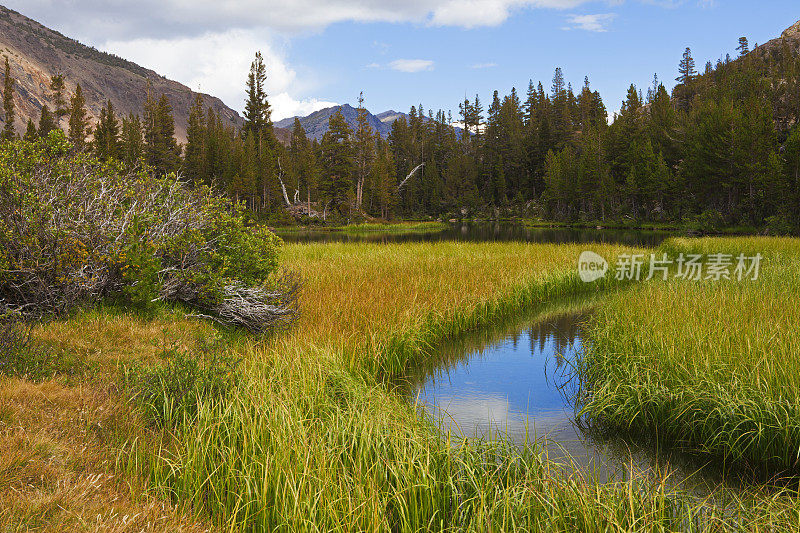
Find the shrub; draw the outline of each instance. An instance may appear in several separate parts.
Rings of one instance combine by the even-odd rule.
[[[4,143],[0,148],[0,313],[15,311],[27,317],[63,312],[82,302],[92,302],[104,296],[123,296],[135,304],[145,305],[154,299],[183,302],[200,309],[203,316],[259,332],[288,322],[295,318],[297,285],[290,276],[278,274],[278,251],[282,241],[264,228],[245,226],[244,209],[209,187],[187,188],[174,175],[158,178],[146,170],[128,171],[113,161],[103,163],[86,154],[73,154],[62,133],[56,130],[45,141]]]
[[[720,211],[713,209],[707,209],[695,217],[689,225],[692,228],[707,233],[716,233],[723,229],[726,225],[726,221]]]

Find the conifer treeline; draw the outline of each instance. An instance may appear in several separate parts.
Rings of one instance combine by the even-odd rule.
[[[76,147],[92,148],[102,158],[117,158],[132,166],[143,161],[161,172],[178,171],[189,181],[218,184],[257,213],[275,213],[290,205],[294,214],[344,218],[364,214],[386,218],[420,216],[505,209],[565,221],[637,220],[670,222],[702,219],[721,225],[796,225],[800,204],[800,60],[787,45],[751,51],[745,38],[739,40],[739,59],[708,63],[700,76],[688,47],[680,60],[677,84],[670,95],[657,78],[644,94],[632,84],[620,110],[610,125],[605,104],[586,78],[577,95],[557,68],[549,90],[531,82],[523,98],[514,90],[503,98],[495,91],[485,111],[478,95],[459,104],[460,132],[453,128],[451,116],[412,106],[408,119],[398,118],[385,141],[371,128],[360,96],[355,131],[337,111],[321,141],[309,140],[296,119],[288,146],[277,142],[265,89],[266,69],[258,53],[248,76],[244,127],[237,132],[197,98],[190,110],[186,146],[182,148],[175,142],[172,110],[166,97],[148,96],[141,119],[133,114],[118,121],[110,102],[104,107],[89,144],[86,114],[80,86],[67,102],[62,77],[52,78],[54,112],[44,106],[38,130],[30,124],[26,136],[45,135],[67,115],[70,139]],[[9,78],[7,66],[3,107],[8,111]]]

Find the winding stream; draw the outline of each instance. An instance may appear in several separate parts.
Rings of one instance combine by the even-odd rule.
[[[506,438],[519,445],[539,443],[549,460],[562,465],[566,471],[592,476],[601,482],[624,479],[632,475],[654,478],[669,473],[669,484],[701,496],[709,494],[720,482],[716,473],[680,456],[659,454],[618,437],[603,437],[576,421],[574,400],[578,385],[572,364],[580,354],[596,302],[580,302],[541,313],[532,319],[500,331],[475,335],[442,348],[441,365],[419,373],[412,381],[411,394],[418,408],[430,414],[443,432],[449,432],[457,438]]]

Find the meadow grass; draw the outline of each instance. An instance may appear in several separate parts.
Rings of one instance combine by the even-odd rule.
[[[60,360],[56,375],[38,379],[27,376],[0,376],[0,501],[0,531],[94,531],[101,532],[158,531],[194,532],[209,531],[210,524],[177,509],[171,502],[147,495],[137,477],[124,478],[116,468],[117,450],[130,440],[146,438],[149,432],[145,421],[119,393],[116,384],[117,365],[138,360],[152,364],[159,361],[165,347],[194,346],[194,336],[214,333],[210,325],[185,319],[180,309],[162,309],[153,314],[141,314],[109,305],[74,313],[71,317],[38,325],[33,330],[34,350],[45,350]]]
[[[674,258],[680,253],[764,254],[758,280],[687,281],[675,280],[642,284],[634,290],[616,293],[601,305],[591,330],[589,348],[580,365],[585,392],[584,415],[603,426],[629,431],[717,458],[733,472],[762,476],[797,475],[800,471],[800,311],[800,241],[792,238],[742,238],[670,239],[661,247]]]
[[[349,370],[400,377],[410,364],[424,364],[433,344],[450,336],[488,326],[556,298],[605,290],[608,286],[580,283],[575,271],[578,256],[585,246],[575,245],[508,243],[470,243],[443,242],[382,245],[334,243],[286,246],[285,265],[299,275],[305,285],[300,299],[301,317],[290,334],[278,339],[278,352],[286,345],[301,349],[312,346],[327,346],[347,360]],[[629,249],[621,246],[602,245],[597,249],[611,256]]]
[[[443,439],[431,419],[421,417],[394,384],[409,371],[436,361],[439,343],[493,326],[561,298],[599,293],[617,284],[593,285],[578,282],[574,265],[584,246],[507,243],[451,243],[379,245],[330,243],[286,246],[283,263],[303,277],[300,321],[288,332],[262,339],[222,332],[204,323],[188,323],[179,309],[164,310],[152,318],[92,311],[43,327],[37,334],[55,343],[59,337],[107,369],[115,362],[125,367],[137,358],[161,366],[165,346],[192,351],[192,337],[223,334],[219,349],[241,359],[237,381],[224,396],[201,397],[194,410],[176,409],[165,388],[158,425],[144,419],[136,403],[121,404],[110,434],[87,431],[95,445],[116,457],[115,483],[130,483],[129,494],[144,502],[161,502],[169,527],[196,528],[193,516],[221,530],[332,531],[685,531],[726,528],[785,530],[798,526],[798,506],[791,492],[731,494],[725,509],[677,494],[664,479],[630,479],[604,485],[544,461],[536,447],[520,451],[501,440],[480,442]],[[633,250],[619,246],[592,245],[605,258]],[[72,450],[90,437],[60,440]],[[125,355],[116,343],[129,344],[132,355]],[[77,337],[85,334],[98,340],[82,344]],[[97,504],[109,515],[114,503]],[[48,515],[32,514],[45,522]],[[11,499],[20,508],[25,502]]]
[[[227,529],[311,531],[649,531],[696,530],[733,521],[742,524],[761,517],[750,504],[722,512],[687,502],[660,480],[631,479],[603,486],[544,461],[536,447],[521,451],[502,441],[484,442],[442,440],[431,419],[421,418],[403,395],[394,393],[384,380],[436,356],[436,342],[487,326],[556,298],[602,289],[578,282],[573,268],[581,246],[552,245],[443,243],[381,246],[336,244],[288,246],[285,263],[299,271],[306,283],[301,302],[305,313],[292,332],[268,342],[239,347],[246,352],[243,383],[224,401],[203,401],[195,417],[179,414],[165,423],[180,437],[172,442],[133,442],[121,457],[121,466],[136,475],[146,475],[158,496],[180,502]],[[793,517],[786,504],[769,519],[783,525]],[[599,246],[597,251],[610,257],[629,248]]]

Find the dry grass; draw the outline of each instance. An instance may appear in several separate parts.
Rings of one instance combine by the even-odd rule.
[[[180,311],[163,312],[154,317],[126,313],[114,308],[104,308],[81,312],[70,318],[37,326],[33,331],[33,339],[60,353],[68,353],[84,363],[81,368],[91,370],[78,376],[60,377],[37,383],[9,377],[0,377],[0,490],[0,531],[106,531],[110,532],[157,531],[210,531],[208,526],[178,511],[170,504],[145,494],[138,479],[125,479],[116,471],[117,449],[128,439],[147,436],[144,425],[130,405],[125,404],[115,389],[117,364],[134,360],[154,362],[167,347],[189,347],[196,337],[214,331],[208,324],[184,319]]]
[[[132,486],[115,474],[113,444],[141,428],[128,407],[121,404],[117,398],[102,388],[86,384],[72,387],[53,381],[35,384],[12,378],[4,378],[0,384],[0,480],[0,529],[4,531],[96,531],[101,532],[168,531],[209,531],[208,527],[176,512],[173,507],[155,498],[133,493]]]
[[[186,350],[192,348],[198,337],[210,335],[214,330],[209,323],[185,317],[179,308],[161,310],[154,316],[126,311],[112,307],[102,307],[79,312],[69,319],[50,322],[36,327],[32,332],[35,339],[79,358],[105,374],[116,371],[118,364],[135,361],[150,363],[160,360],[159,354],[172,347]]]

